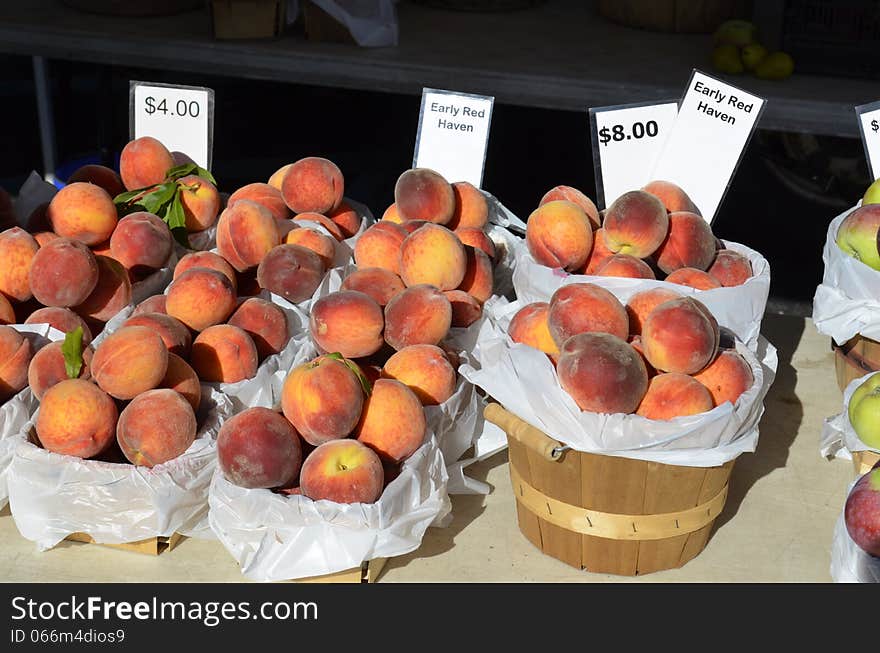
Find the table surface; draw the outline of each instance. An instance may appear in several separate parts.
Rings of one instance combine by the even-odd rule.
[[[390,560],[377,582],[830,582],[829,566],[832,530],[844,504],[848,483],[855,477],[851,461],[823,459],[819,453],[819,440],[823,419],[842,411],[842,394],[837,390],[829,338],[819,334],[809,319],[767,314],[761,331],[778,348],[780,369],[767,397],[757,452],[740,456],[732,472],[730,494],[706,549],[684,567],[633,578],[590,573],[574,569],[534,548],[518,530],[506,451],[469,468],[472,477],[487,481],[493,490],[487,496],[453,496],[453,520],[447,528],[429,528],[418,551]],[[65,542],[48,552],[38,553],[34,544],[19,535],[7,508],[0,516],[0,579],[9,582],[247,582],[220,542],[186,539],[172,551],[153,557],[98,546]]]
[[[176,16],[129,19],[87,14],[62,5],[59,0],[0,3],[0,52],[137,67],[419,95],[425,86],[494,96],[498,102],[542,108],[582,111],[588,107],[679,98],[694,67],[710,73],[711,36],[656,33],[614,25],[597,15],[592,2],[553,0],[526,10],[496,13],[459,12],[433,9],[406,2],[399,3],[400,44],[393,48],[362,48],[352,45],[310,41],[293,33],[274,40],[214,41],[209,11],[193,11]],[[853,106],[877,100],[877,81],[796,74],[785,81],[767,81],[748,76],[717,76],[769,100],[759,127],[853,137],[859,134]]]

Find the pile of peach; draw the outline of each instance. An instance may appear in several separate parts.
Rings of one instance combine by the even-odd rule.
[[[574,283],[560,287],[548,303],[536,302],[521,308],[511,321],[508,332],[511,339],[544,352],[554,363],[561,386],[575,401],[581,410],[602,413],[634,413],[654,420],[666,420],[705,412],[728,401],[734,404],[743,392],[752,386],[754,379],[748,362],[736,351],[734,342],[721,343],[720,330],[715,319],[701,302],[665,288],[655,288],[634,294],[625,307],[612,293],[592,283]]]
[[[422,446],[427,434],[424,406],[441,404],[455,393],[456,373],[454,364],[443,350],[433,345],[413,345],[403,348],[388,359],[383,368],[360,366],[338,354],[322,355],[293,369],[286,379],[282,390],[281,413],[265,408],[249,408],[224,423],[218,436],[218,458],[221,471],[227,480],[240,487],[273,489],[288,494],[300,494],[314,500],[324,499],[341,503],[372,503],[380,497],[384,489],[399,473],[403,462]]]
[[[741,285],[753,275],[748,257],[725,247],[714,235],[710,226],[684,191],[672,182],[653,181],[641,189],[624,193],[600,214],[593,202],[581,192],[569,186],[558,186],[548,192],[527,221],[526,244],[533,258],[540,264],[577,274],[662,280],[703,290]]]

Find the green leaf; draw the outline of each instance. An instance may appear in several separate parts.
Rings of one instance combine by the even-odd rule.
[[[364,392],[367,397],[370,397],[372,393],[372,386],[361,368],[354,362],[346,358],[339,352],[327,353],[325,357],[343,362],[355,375],[358,379]]]
[[[216,186],[216,181],[211,172],[206,169],[197,166],[196,171],[197,176],[201,177],[209,181]]]
[[[199,167],[193,163],[187,163],[169,169],[166,173],[166,181],[175,181],[178,179],[194,173]]]
[[[177,191],[177,187],[175,182],[164,183],[158,186],[155,191],[147,194],[136,203],[141,206],[148,212],[161,217],[163,210],[168,203],[172,201]]]
[[[75,379],[79,377],[83,364],[82,350],[83,334],[83,330],[82,326],[78,326],[75,330],[66,333],[64,341],[62,345],[62,352],[65,363],[65,370],[68,378]]]
[[[127,204],[136,198],[140,195],[143,194],[146,189],[139,189],[135,190],[122,193],[116,196],[113,200],[115,205],[123,204]]]
[[[181,189],[178,188],[162,217],[169,226],[173,236],[177,242],[188,249],[191,249],[188,239],[188,232],[186,228],[186,217],[181,198]]]

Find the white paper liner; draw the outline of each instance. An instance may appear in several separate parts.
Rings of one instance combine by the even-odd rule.
[[[844,390],[843,411],[824,420],[820,440],[820,453],[827,458],[837,458],[852,460],[852,453],[860,451],[871,451],[880,453],[878,449],[867,446],[858,436],[849,420],[848,409],[851,398],[860,385],[876,373],[872,372],[850,382]]]
[[[867,553],[856,544],[849,535],[845,525],[843,509],[835,525],[832,539],[830,573],[835,583],[880,583],[880,559]],[[854,480],[848,487],[847,496],[856,482]]]
[[[169,537],[176,532],[188,536],[211,537],[207,526],[208,490],[216,464],[216,437],[223,420],[232,414],[231,402],[219,392],[203,387],[200,427],[196,440],[185,453],[175,459],[152,468],[90,460],[49,452],[25,440],[17,446],[8,475],[10,509],[21,536],[36,543],[40,551],[50,549],[74,532],[88,533],[97,543],[119,544],[155,537]],[[30,434],[36,418],[35,414],[24,429]]]
[[[459,371],[509,411],[552,437],[576,450],[685,466],[707,467],[720,465],[756,448],[759,422],[764,411],[763,400],[773,381],[777,364],[776,349],[768,342],[760,337],[757,355],[737,340],[736,349],[749,363],[755,382],[741,397],[733,407],[728,401],[706,413],[664,421],[652,420],[633,414],[603,414],[581,411],[570,395],[561,388],[554,366],[545,354],[526,345],[513,343],[507,334],[510,318],[526,303],[521,301],[510,303],[498,298],[485,307],[489,319],[484,321],[474,353],[476,365],[462,365]]]

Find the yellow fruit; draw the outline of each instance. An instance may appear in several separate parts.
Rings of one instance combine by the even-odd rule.
[[[726,21],[719,26],[714,35],[715,44],[728,44],[740,47],[757,42],[757,28],[753,23],[743,20],[736,19]]]
[[[748,70],[753,71],[762,60],[767,56],[768,52],[764,46],[758,43],[752,43],[741,48],[741,58],[745,68]]]
[[[761,79],[776,80],[784,79],[791,75],[794,69],[794,63],[791,57],[787,54],[783,52],[775,52],[768,55],[762,59],[755,69],[755,75]]]
[[[721,72],[732,74],[742,73],[744,69],[743,64],[740,58],[739,48],[731,44],[724,44],[716,46],[712,53],[712,63],[715,69]]]

